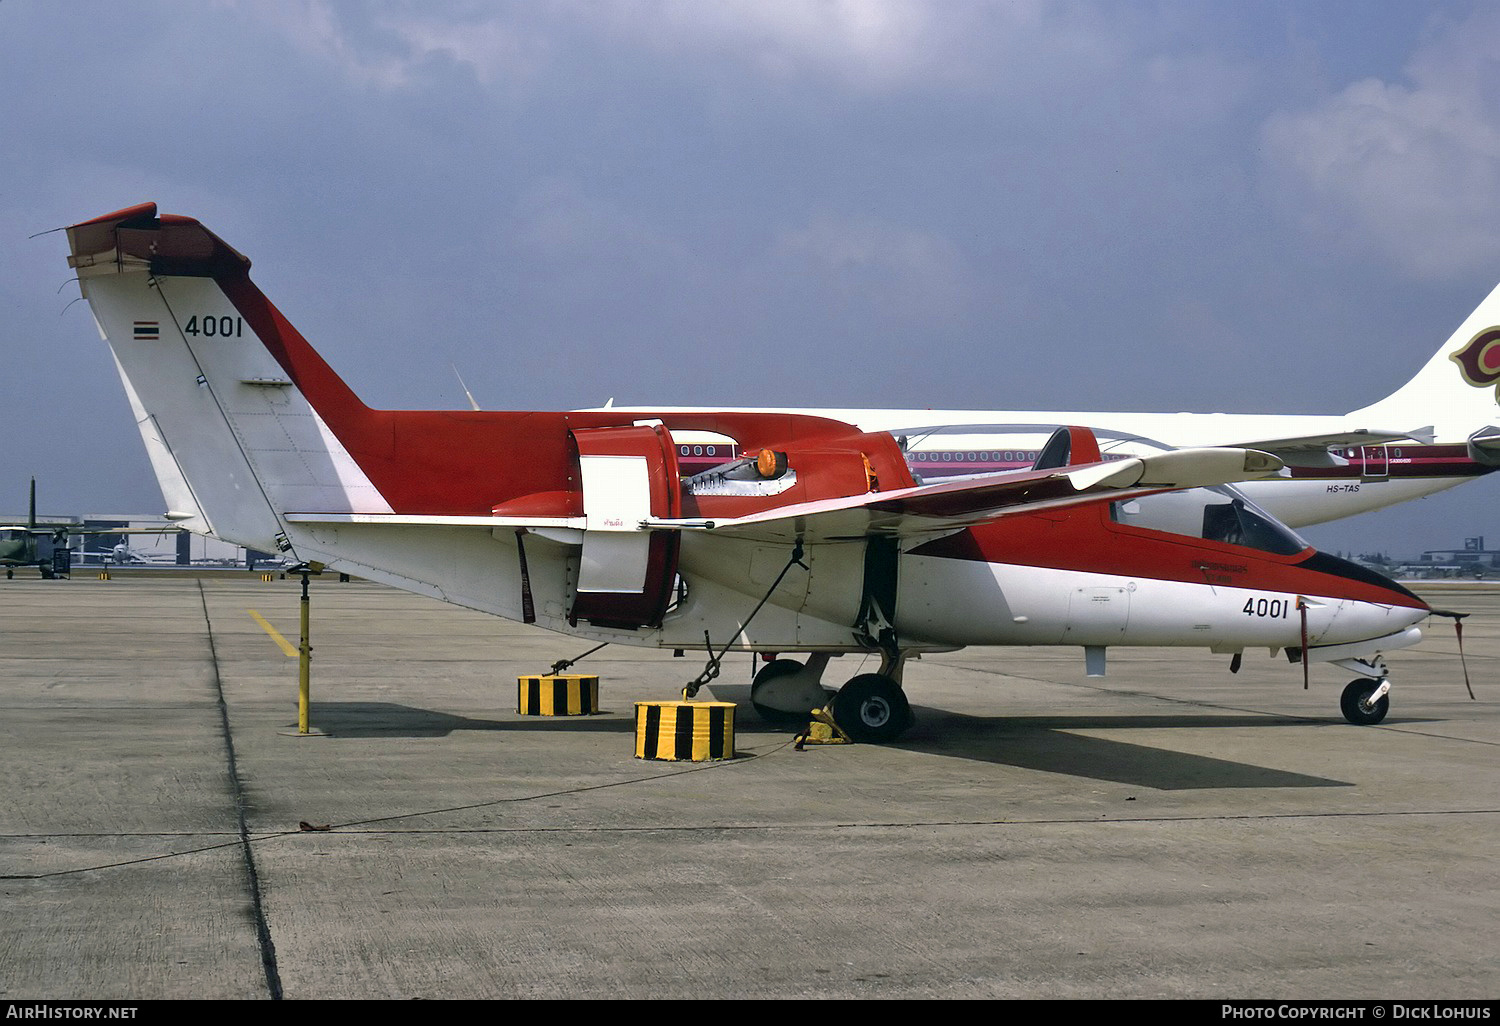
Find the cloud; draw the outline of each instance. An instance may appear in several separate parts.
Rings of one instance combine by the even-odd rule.
[[[743,69],[773,82],[817,78],[856,92],[879,92],[912,87],[969,87],[997,81],[1071,80],[1117,66],[1132,44],[1121,39],[1122,24],[1106,8],[1059,11],[1034,0],[998,5],[977,0],[665,0],[601,0],[585,3],[540,0],[524,5],[495,6],[460,2],[409,2],[371,7],[313,0],[268,6],[243,0],[225,0],[242,14],[282,34],[296,48],[331,64],[350,82],[391,90],[412,87],[436,63],[447,62],[466,68],[484,85],[518,86],[583,53],[613,56],[628,52],[699,66],[705,63]]]
[[[275,29],[301,51],[331,64],[350,82],[386,90],[412,88],[436,61],[466,68],[486,86],[521,85],[567,59],[570,48],[602,46],[603,54],[627,51],[691,61],[720,61],[777,80],[820,74],[860,88],[887,87],[920,79],[947,79],[968,63],[959,53],[974,37],[963,30],[980,6],[959,4],[935,6],[927,0],[678,0],[614,0],[585,4],[539,1],[525,6],[494,6],[459,3],[403,3],[375,8],[339,5],[327,0],[305,0],[281,5],[241,4],[241,13]]]
[[[800,278],[814,282],[819,293],[878,311],[885,315],[921,321],[957,317],[965,307],[965,284],[968,274],[963,256],[951,241],[933,232],[862,218],[839,218],[821,214],[802,227],[780,230],[772,247],[772,259]]]
[[[482,84],[524,82],[548,62],[546,36],[528,29],[529,19],[483,5],[398,3],[390,6],[339,5],[326,0],[312,0],[272,5],[241,1],[234,4],[245,16],[280,34],[300,51],[330,64],[346,81],[387,91],[410,88],[422,78],[425,69],[439,61],[464,67]]]
[[[962,39],[961,29],[975,8],[957,3],[939,7],[917,0],[720,0],[711,4],[675,0],[642,0],[613,8],[612,26],[660,49],[702,54],[717,53],[775,78],[788,78],[810,71],[829,74],[848,83],[869,87],[889,86],[921,76],[942,75],[954,66],[948,59]]]
[[[1288,213],[1335,244],[1370,249],[1413,278],[1448,281],[1481,272],[1491,276],[1500,259],[1500,51],[1493,44],[1500,35],[1500,11],[1484,7],[1465,21],[1441,27],[1412,54],[1402,83],[1369,78],[1353,83],[1310,110],[1279,113],[1266,120],[1261,134],[1270,182]]]

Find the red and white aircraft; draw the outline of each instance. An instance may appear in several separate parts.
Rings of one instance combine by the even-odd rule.
[[[149,202],[69,227],[72,266],[115,360],[170,512],[182,527],[572,635],[654,648],[708,651],[707,681],[725,650],[811,653],[807,663],[777,658],[758,675],[751,698],[766,713],[803,711],[826,698],[819,680],[831,654],[878,652],[881,672],[854,677],[833,698],[834,717],[857,739],[890,740],[910,723],[901,672],[909,656],[971,645],[1070,645],[1084,648],[1090,672],[1102,673],[1109,645],[1200,646],[1235,657],[1248,647],[1287,649],[1296,659],[1332,662],[1362,674],[1346,688],[1341,707],[1353,723],[1379,722],[1389,706],[1382,653],[1417,641],[1429,606],[1404,588],[1366,569],[1313,550],[1228,483],[1280,473],[1283,460],[1245,447],[1178,448],[1104,460],[1093,431],[1071,426],[1056,431],[1025,467],[925,481],[911,416],[720,410],[602,410],[563,412],[393,411],[368,409],[249,279],[249,261],[192,218],[158,214]],[[684,475],[679,447],[688,436],[733,446],[734,458]]]

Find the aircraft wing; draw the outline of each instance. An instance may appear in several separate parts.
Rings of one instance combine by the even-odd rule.
[[[1055,468],[995,473],[913,487],[796,504],[736,518],[708,520],[650,518],[642,527],[697,530],[751,540],[771,542],[831,542],[857,540],[873,534],[901,537],[937,536],[1005,516],[1163,491],[1220,484],[1273,475],[1284,466],[1281,460],[1267,453],[1239,448],[1177,449],[1152,456]]]
[[[1347,461],[1329,452],[1332,447],[1347,448],[1382,444],[1399,441],[1411,441],[1423,444],[1431,444],[1433,437],[1433,427],[1426,427],[1406,432],[1392,430],[1358,429],[1350,431],[1270,439],[1247,440],[1235,443],[1238,447],[1271,453],[1290,465],[1307,467],[1344,465]]]

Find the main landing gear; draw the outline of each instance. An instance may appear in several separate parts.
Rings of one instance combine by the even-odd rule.
[[[839,727],[855,742],[882,743],[893,741],[910,728],[914,720],[899,679],[905,656],[882,659],[881,672],[857,675],[834,694],[819,683],[830,657],[828,653],[814,653],[805,664],[792,659],[776,659],[757,672],[751,687],[751,704],[767,722],[779,725],[806,724],[812,708],[828,705],[832,694],[831,712]]]
[[[836,723],[856,742],[879,743],[894,741],[912,725],[913,719],[907,700],[901,687],[894,679],[878,673],[858,675],[846,683],[834,696],[832,712]]]
[[[751,686],[751,704],[765,722],[778,726],[805,725],[811,709],[825,706],[831,693],[822,687],[820,680],[830,658],[827,653],[814,653],[805,664],[796,660],[778,658],[766,664],[756,673]]]

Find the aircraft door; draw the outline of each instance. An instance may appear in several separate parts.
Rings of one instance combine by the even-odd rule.
[[[647,517],[674,517],[680,515],[681,497],[675,446],[664,426],[576,429],[571,433],[577,446],[586,523],[575,593],[569,613],[570,624],[582,619],[597,625],[630,629],[659,626],[671,597],[678,565],[679,533],[641,529],[640,522]]]
[[[1386,446],[1382,445],[1375,446],[1364,446],[1361,453],[1363,465],[1361,475],[1363,479],[1384,479],[1388,474],[1388,451]]]

